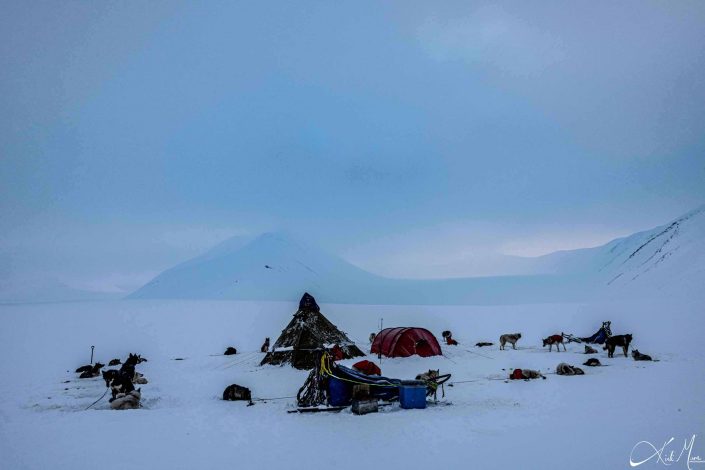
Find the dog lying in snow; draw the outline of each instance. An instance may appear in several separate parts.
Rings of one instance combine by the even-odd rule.
[[[148,380],[144,377],[144,375],[136,371],[132,379],[132,383],[135,384],[140,384],[140,385],[144,384],[148,384]]]
[[[110,360],[108,366],[114,366],[119,365],[121,364],[121,360],[117,358]]]
[[[566,363],[560,363],[556,368],[556,375],[568,375],[570,376],[575,375],[584,375],[584,371],[581,369],[570,365]]]
[[[551,352],[552,347],[555,343],[558,353],[560,350],[560,345],[564,345],[564,351],[566,351],[566,347],[563,341],[563,336],[556,334],[543,339],[543,347],[549,344],[549,352]]]
[[[118,396],[111,400],[111,409],[119,410],[132,409],[137,409],[140,407],[141,393],[141,389],[136,389],[138,390],[133,390],[128,393],[122,393],[118,394]]]
[[[479,347],[491,346],[495,343],[487,342],[479,342],[474,346]]]
[[[100,365],[101,368],[105,365],[98,363],[100,362],[96,362],[93,366],[93,364],[85,365],[80,367],[75,370],[75,373],[81,373],[93,370],[95,366]]]
[[[608,351],[608,357],[612,358],[615,350],[617,346],[622,347],[625,358],[628,356],[628,350],[630,343],[632,340],[632,334],[626,334],[624,335],[618,335],[612,336],[606,339],[603,349]]]
[[[450,330],[446,330],[442,332],[442,336],[445,340],[447,345],[458,345],[458,342],[454,339],[452,337],[452,333]]]
[[[525,380],[536,379],[541,378],[545,380],[546,378],[540,371],[528,369],[514,369],[512,373],[509,375],[509,379],[514,380],[521,380],[521,379]]]
[[[541,378],[545,379],[545,376],[539,371],[528,369],[522,369],[522,373],[525,379],[534,379]]]
[[[252,403],[251,392],[248,388],[235,384],[231,384],[224,390],[222,399],[228,401],[232,401],[243,400]]]
[[[521,333],[516,333],[514,334],[505,334],[501,335],[499,339],[500,345],[500,350],[506,349],[505,348],[506,343],[511,344],[513,349],[516,349],[515,345],[517,341],[521,338]]]
[[[582,365],[594,367],[597,366],[601,366],[599,359],[595,358],[590,358]]]
[[[584,354],[595,354],[599,352],[595,349],[587,345],[585,345],[585,350]]]
[[[82,379],[96,377],[100,374],[100,369],[105,365],[100,363],[96,363],[96,364],[92,366],[84,366],[76,370],[82,369],[82,371],[79,377]],[[86,370],[85,367],[89,367]]]
[[[652,361],[652,360],[651,356],[644,354],[640,353],[637,349],[633,349],[632,352],[632,357],[633,357],[635,361]]]

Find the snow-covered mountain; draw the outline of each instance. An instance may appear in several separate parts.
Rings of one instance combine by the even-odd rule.
[[[243,246],[229,240],[205,254],[165,271],[133,294],[130,298],[189,298],[289,300],[298,296],[305,290],[324,293],[329,298],[350,299],[351,294],[371,289],[380,282],[379,278],[334,256],[312,247],[288,234],[280,233],[265,233]]]
[[[165,271],[128,297],[136,299],[157,298],[252,300],[288,300],[299,297],[302,292],[310,292],[323,302],[382,304],[440,304],[533,302],[546,300],[545,292],[561,280],[551,276],[514,276],[437,280],[404,280],[381,277],[359,268],[336,256],[314,247],[286,233],[268,233],[260,236],[241,248],[229,250],[222,246],[231,246],[228,242],[203,255]]]
[[[245,244],[242,239],[229,240],[210,251],[164,272],[132,294],[129,298],[167,298],[257,300],[292,300],[308,290],[323,302],[383,304],[483,304],[585,300],[599,293],[611,295],[631,295],[637,292],[693,292],[705,282],[705,205],[663,226],[613,241],[600,247],[554,253],[534,259],[535,275],[421,280],[406,280],[385,278],[368,272],[285,233],[267,233]]]
[[[612,292],[654,289],[670,292],[685,291],[695,291],[700,286],[705,285],[705,204],[664,225],[623,238],[616,239],[602,246],[588,249],[557,252],[536,259],[536,269],[543,272],[580,277],[584,277],[585,281],[603,287]]]

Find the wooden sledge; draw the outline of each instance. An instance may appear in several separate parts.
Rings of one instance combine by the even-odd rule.
[[[287,413],[307,413],[330,412],[339,412],[348,407],[346,406],[333,406],[331,407],[310,407],[298,408],[294,410],[288,410]]]
[[[582,343],[585,341],[581,338],[573,336],[575,335],[563,333],[560,335],[569,343],[575,342],[576,343]]]

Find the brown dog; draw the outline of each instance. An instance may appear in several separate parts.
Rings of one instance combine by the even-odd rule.
[[[261,347],[261,352],[265,353],[268,352],[270,345],[270,339],[268,336],[265,340],[265,341]]]
[[[560,345],[563,345],[565,351],[566,351],[566,347],[563,341],[563,336],[556,334],[543,339],[543,347],[549,344],[549,352],[551,352],[552,347],[555,343],[558,353],[560,350]]]

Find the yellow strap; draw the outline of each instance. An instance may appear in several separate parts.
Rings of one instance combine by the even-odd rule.
[[[332,371],[328,365],[328,354],[323,352],[321,360],[321,365],[320,369],[323,376],[329,376],[337,379],[343,381],[356,384],[362,385],[366,385],[380,387],[387,387],[396,388],[400,385],[386,384],[372,384],[345,378],[339,377],[334,375]]]

